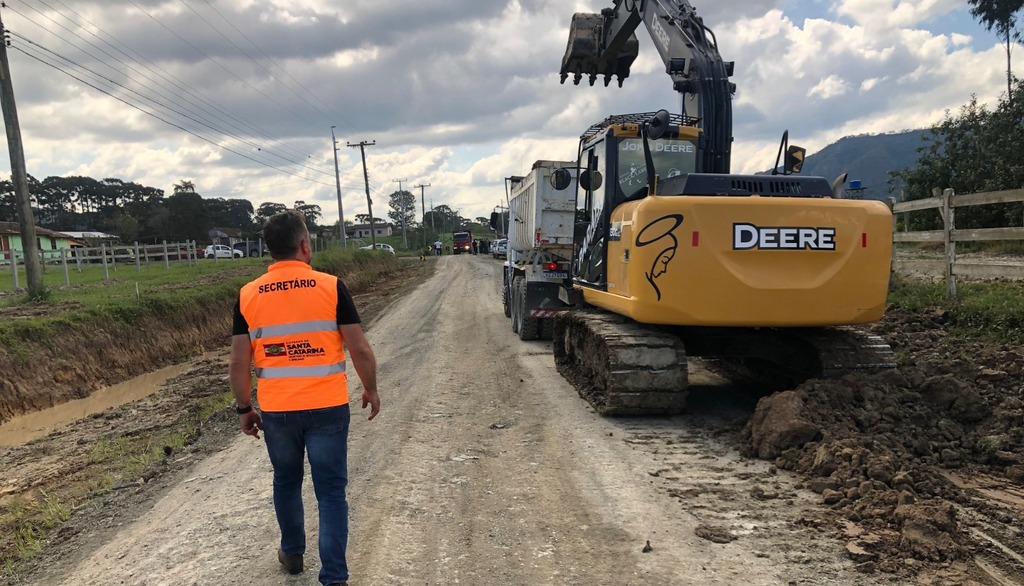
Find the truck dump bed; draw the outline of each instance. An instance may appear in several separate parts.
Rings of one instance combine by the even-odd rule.
[[[519,253],[526,253],[539,248],[554,251],[561,249],[565,257],[571,256],[575,214],[575,190],[571,188],[561,191],[554,190],[549,181],[552,172],[560,168],[570,169],[575,177],[576,162],[546,161],[536,161],[529,175],[512,181],[510,197],[510,222],[508,247]]]

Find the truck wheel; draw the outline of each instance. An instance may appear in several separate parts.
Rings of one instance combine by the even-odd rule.
[[[506,282],[503,286],[502,292],[502,296],[503,308],[505,317],[511,317],[510,288],[509,284]]]
[[[553,340],[555,318],[546,318],[540,321],[539,336],[541,340]]]
[[[521,307],[519,301],[519,292],[522,285],[522,277],[515,277],[512,282],[511,291],[511,315],[512,329],[513,333],[519,333],[521,325]]]
[[[526,308],[527,290],[525,283],[521,283],[519,290],[519,299],[517,304],[520,316],[519,336],[521,340],[534,340],[538,338],[539,330],[539,318],[528,316]]]

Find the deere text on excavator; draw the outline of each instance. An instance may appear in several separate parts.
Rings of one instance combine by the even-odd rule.
[[[635,30],[643,21],[683,102],[680,115],[664,112],[609,116],[580,135],[577,167],[551,173],[551,185],[564,190],[576,186],[572,268],[558,296],[570,310],[558,312],[552,328],[535,328],[552,334],[556,363],[600,413],[608,414],[671,414],[686,407],[687,355],[725,359],[796,382],[811,377],[840,375],[855,369],[881,369],[895,366],[892,350],[879,339],[851,326],[878,321],[883,314],[890,275],[892,240],[891,210],[880,201],[840,199],[828,179],[793,175],[802,164],[803,150],[784,143],[772,175],[729,174],[732,127],[733,63],[721,60],[715,37],[686,0],[618,0],[599,14],[574,14],[561,71],[561,81],[604,78],[605,86],[616,76],[620,87],[639,51]]]

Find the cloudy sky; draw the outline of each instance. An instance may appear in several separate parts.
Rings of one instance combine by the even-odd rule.
[[[172,191],[174,183],[190,179],[204,197],[246,198],[255,203],[318,202],[328,223],[338,219],[331,127],[336,126],[345,218],[367,211],[359,149],[347,144],[375,140],[365,151],[375,215],[386,214],[388,193],[424,183],[427,206],[447,204],[468,217],[487,216],[504,198],[504,177],[524,172],[535,159],[574,159],[580,131],[609,114],[679,108],[679,100],[646,31],[640,29],[640,55],[623,87],[559,85],[558,72],[572,14],[612,6],[610,0],[9,0],[1,15],[11,35],[10,60],[29,173],[39,178],[55,175],[114,177]],[[771,167],[782,130],[811,153],[844,136],[928,127],[975,95],[992,104],[1005,89],[1005,54],[996,37],[973,22],[962,0],[690,0],[718,40],[722,57],[735,62],[733,171],[752,172]],[[9,177],[9,156],[4,142],[0,173]]]

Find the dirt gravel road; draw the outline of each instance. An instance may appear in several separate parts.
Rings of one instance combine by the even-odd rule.
[[[842,544],[828,536],[834,531],[815,494],[795,488],[800,480],[762,462],[739,457],[734,439],[752,407],[708,392],[687,416],[665,419],[606,419],[596,415],[554,368],[549,342],[521,342],[512,332],[499,304],[500,264],[487,256],[442,257],[435,275],[372,323],[368,334],[378,356],[382,414],[371,423],[355,408],[350,445],[350,565],[353,585],[430,584],[502,585],[875,584],[886,578],[857,572]],[[271,471],[263,442],[240,435],[220,451],[194,465],[149,506],[114,530],[98,531],[87,549],[35,574],[33,584],[82,585],[313,585],[319,568],[314,546],[306,554],[306,573],[287,577],[276,562],[277,532],[271,505]],[[307,476],[307,530],[310,544],[316,544],[315,505]],[[79,542],[90,544],[88,530]],[[350,393],[360,395],[357,381]]]

